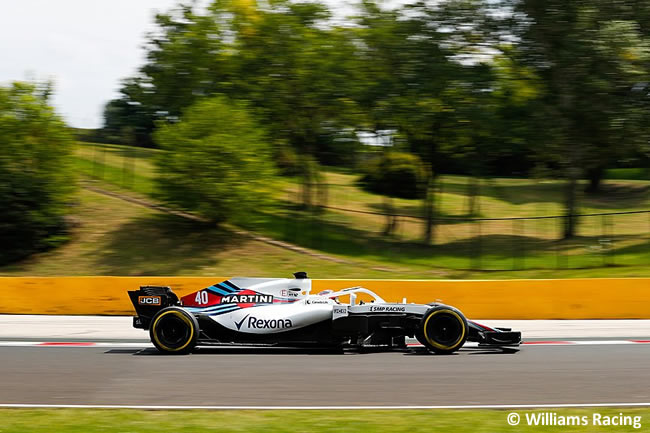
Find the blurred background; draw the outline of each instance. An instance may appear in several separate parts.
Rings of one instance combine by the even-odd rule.
[[[150,0],[135,7],[121,1],[89,6],[73,1],[54,11],[46,2],[2,7],[17,43],[4,36],[0,52],[8,61],[0,71],[0,275],[215,275],[280,276],[304,268],[315,278],[355,277],[384,278],[524,278],[567,276],[650,276],[650,2],[629,0],[450,0],[415,2],[350,2],[222,0],[180,3]],[[67,64],[53,73],[46,65]]]

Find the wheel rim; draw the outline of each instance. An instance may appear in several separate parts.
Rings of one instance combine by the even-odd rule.
[[[464,337],[464,325],[456,316],[446,312],[440,312],[429,317],[427,323],[426,336],[430,343],[439,348],[451,348],[459,342]]]
[[[158,342],[168,350],[181,349],[187,345],[192,336],[192,330],[185,318],[177,314],[167,314],[167,315],[160,317],[156,324],[155,332]]]

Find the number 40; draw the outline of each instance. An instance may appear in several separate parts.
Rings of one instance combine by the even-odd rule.
[[[208,302],[208,295],[207,291],[200,291],[196,293],[195,302],[200,305],[203,304],[207,304]]]

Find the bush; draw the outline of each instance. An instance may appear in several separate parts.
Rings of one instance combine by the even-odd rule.
[[[381,156],[370,160],[363,168],[364,174],[359,181],[362,187],[368,191],[393,197],[406,198],[412,199],[417,198],[423,198],[425,193],[425,188],[426,174],[422,163],[419,157],[410,153],[396,152],[387,152]]]
[[[48,98],[51,90],[49,86],[40,87],[25,83],[15,83],[8,87],[0,87],[0,208],[0,263],[15,261],[37,251],[54,246],[65,240],[65,223],[64,216],[69,195],[74,191],[75,183],[70,170],[70,157],[73,141],[68,129],[48,104]]]
[[[163,150],[157,157],[157,174],[158,198],[172,206],[194,212],[216,223],[227,221],[238,215],[245,216],[256,210],[268,195],[269,182],[273,164],[263,132],[250,115],[245,105],[229,101],[222,96],[202,100],[186,110],[178,123],[161,125],[153,137]]]

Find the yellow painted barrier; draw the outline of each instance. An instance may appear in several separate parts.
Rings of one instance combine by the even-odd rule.
[[[628,319],[639,318],[650,319],[650,279],[621,279],[522,280],[480,281],[450,280],[313,280],[313,293],[328,289],[337,289],[354,286],[363,286],[376,292],[388,301],[399,302],[406,296],[407,302],[425,303],[437,300],[459,307],[468,317],[498,319]],[[126,291],[136,289],[141,285],[168,285],[180,296],[224,280],[228,277],[0,277],[0,314],[56,314],[129,315],[134,313]]]
[[[97,276],[95,277],[0,277],[0,313],[6,314],[115,315],[132,315],[134,311],[127,293],[128,290],[137,290],[140,285],[159,285],[170,286],[180,296],[226,279],[221,277],[111,277]]]
[[[438,300],[457,307],[470,318],[511,319],[650,319],[650,279],[623,279],[507,280],[448,280],[442,281],[390,280],[324,280],[314,281],[314,288],[318,290],[325,287],[338,288],[359,285],[366,287],[378,293],[388,301],[400,302],[404,296],[408,302],[425,303]]]

